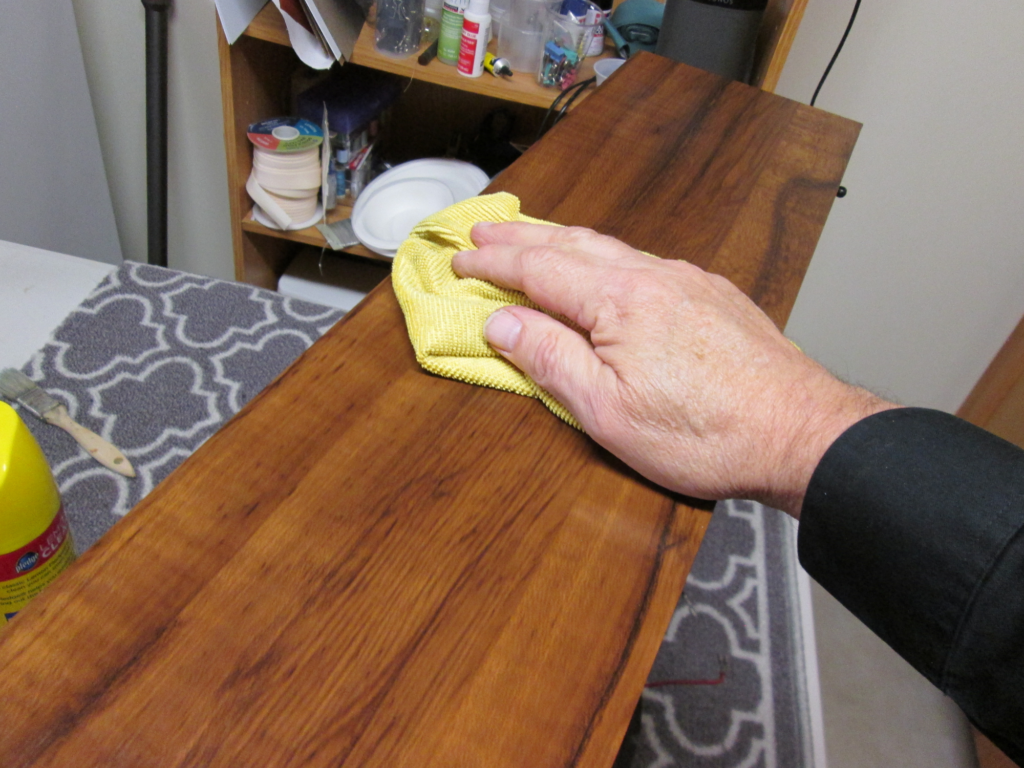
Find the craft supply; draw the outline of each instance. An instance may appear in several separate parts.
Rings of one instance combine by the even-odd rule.
[[[275,118],[250,125],[247,133],[254,146],[252,171],[245,187],[258,207],[270,219],[271,225],[284,230],[297,228],[297,223],[306,224],[318,211],[317,198],[324,186],[324,166],[328,158],[321,151],[324,134],[322,128],[305,119],[287,117]],[[258,210],[254,210],[254,218],[260,219]]]
[[[510,64],[506,59],[496,57],[493,53],[487,52],[484,57],[483,64],[483,68],[496,77],[510,77],[514,74]]]
[[[351,246],[358,245],[360,241],[354,232],[351,217],[341,220],[329,223],[319,223],[315,226],[323,235],[329,247],[333,250],[342,250]]]
[[[540,85],[548,87],[558,87],[565,90],[576,82],[581,64],[585,57],[596,28],[601,25],[587,22],[587,16],[591,9],[597,7],[588,0],[572,0],[573,4],[568,13],[550,12],[544,38],[545,42],[542,59],[537,75],[537,80]],[[561,8],[566,9],[567,0]]]
[[[512,0],[490,0],[489,12],[492,18],[492,39],[499,39],[501,27],[508,18]]]
[[[464,14],[469,5],[469,0],[444,0],[441,21],[441,26],[437,56],[438,60],[451,65],[457,65],[460,51],[463,21]]]
[[[587,18],[588,23],[593,23],[597,25],[589,48],[587,51],[587,56],[599,56],[603,53],[605,41],[605,36],[604,21],[610,16],[612,8],[612,0],[597,0],[595,8],[588,9]]]
[[[514,72],[536,73],[540,64],[544,45],[544,33],[549,11],[559,9],[560,0],[514,0],[506,18],[500,28],[496,56],[507,60]]]
[[[423,22],[424,4],[423,0],[377,0],[377,12],[375,30],[375,50],[390,57],[403,58],[414,54],[419,48],[423,32]]]
[[[101,464],[127,477],[135,477],[135,471],[126,457],[115,447],[103,438],[74,421],[69,414],[65,405],[53,398],[26,375],[15,369],[6,369],[0,372],[0,393],[7,399],[15,401],[41,419],[68,432],[81,446]]]
[[[75,555],[68,524],[57,487],[45,457],[31,433],[13,409],[5,403],[0,403],[0,629],[4,626],[33,598],[73,562]]]
[[[436,57],[439,44],[439,40],[434,40],[424,51],[418,58],[418,63],[425,66]]]
[[[317,125],[308,120],[291,117],[278,117],[251,124],[247,130],[247,136],[254,145],[265,149],[283,153],[300,151],[319,146],[323,140],[323,134]]]
[[[483,61],[490,35],[491,19],[489,12],[489,0],[470,0],[470,4],[464,14],[463,21],[463,26],[457,70],[461,75],[469,77],[479,77],[483,71]]]
[[[440,26],[443,8],[442,7],[442,0],[425,0],[424,5],[423,28],[423,35],[421,43],[437,41],[440,32]]]

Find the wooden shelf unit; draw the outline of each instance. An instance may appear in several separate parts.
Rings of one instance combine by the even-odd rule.
[[[273,289],[293,256],[302,246],[326,246],[323,237],[315,227],[286,232],[265,227],[252,219],[252,203],[244,187],[252,167],[252,150],[245,133],[249,123],[290,112],[291,76],[301,65],[290,47],[287,32],[278,10],[269,1],[234,45],[229,45],[218,25],[220,68],[236,280]],[[349,63],[385,71],[410,79],[388,134],[393,146],[398,137],[409,155],[399,160],[444,154],[445,146],[439,143],[441,133],[461,128],[463,135],[487,113],[499,105],[513,114],[523,136],[532,136],[558,91],[539,86],[531,75],[519,73],[507,80],[488,76],[469,78],[459,75],[455,68],[435,60],[426,66],[419,65],[415,55],[401,60],[385,56],[375,51],[372,26],[365,24]],[[774,90],[808,0],[770,0],[758,43],[754,84],[767,90]],[[358,257],[389,261],[358,245],[345,251]],[[342,203],[327,218],[332,221],[349,217],[352,206]],[[595,58],[584,61],[583,77],[592,77]],[[417,129],[401,136],[403,121]],[[615,55],[609,48],[603,56]]]

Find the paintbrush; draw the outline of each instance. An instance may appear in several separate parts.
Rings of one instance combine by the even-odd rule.
[[[98,435],[79,424],[71,418],[66,407],[43,390],[31,379],[16,369],[4,369],[0,374],[0,393],[7,399],[15,401],[41,419],[68,432],[86,451],[102,465],[127,477],[135,477],[136,473],[130,462],[118,449]]]

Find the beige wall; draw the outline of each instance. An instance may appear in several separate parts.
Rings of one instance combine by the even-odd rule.
[[[850,38],[817,102],[818,107],[861,121],[864,127],[845,179],[850,195],[836,202],[787,331],[799,344],[839,374],[905,402],[955,411],[1024,312],[1024,218],[1019,190],[1024,174],[1024,80],[1020,75],[1024,60],[1019,30],[1024,29],[1024,4],[1010,0],[980,0],[970,3],[938,3],[927,0],[888,0],[863,3]],[[779,88],[780,94],[807,102],[845,26],[854,0],[811,0]]]
[[[216,18],[213,0],[175,0],[170,22],[168,102],[169,116],[168,262],[172,268],[223,278],[233,278],[231,242],[216,43]],[[73,0],[88,78],[124,257],[140,261],[147,260],[145,112],[145,33],[143,4],[121,0]]]

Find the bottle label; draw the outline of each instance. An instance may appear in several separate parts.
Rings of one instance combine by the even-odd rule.
[[[457,67],[459,72],[466,75],[475,74],[475,62],[477,58],[477,49],[480,44],[480,23],[464,19],[460,50]]]
[[[605,39],[604,22],[610,15],[609,11],[598,9],[588,9],[586,16],[586,24],[596,24],[591,42],[585,55],[593,57],[603,55]]]
[[[75,554],[65,513],[62,506],[48,528],[36,539],[15,551],[0,555],[0,628],[7,624],[13,616],[38,594],[74,561]]]
[[[437,59],[449,64],[456,64],[459,55],[464,13],[468,5],[469,0],[447,0],[443,5]]]

